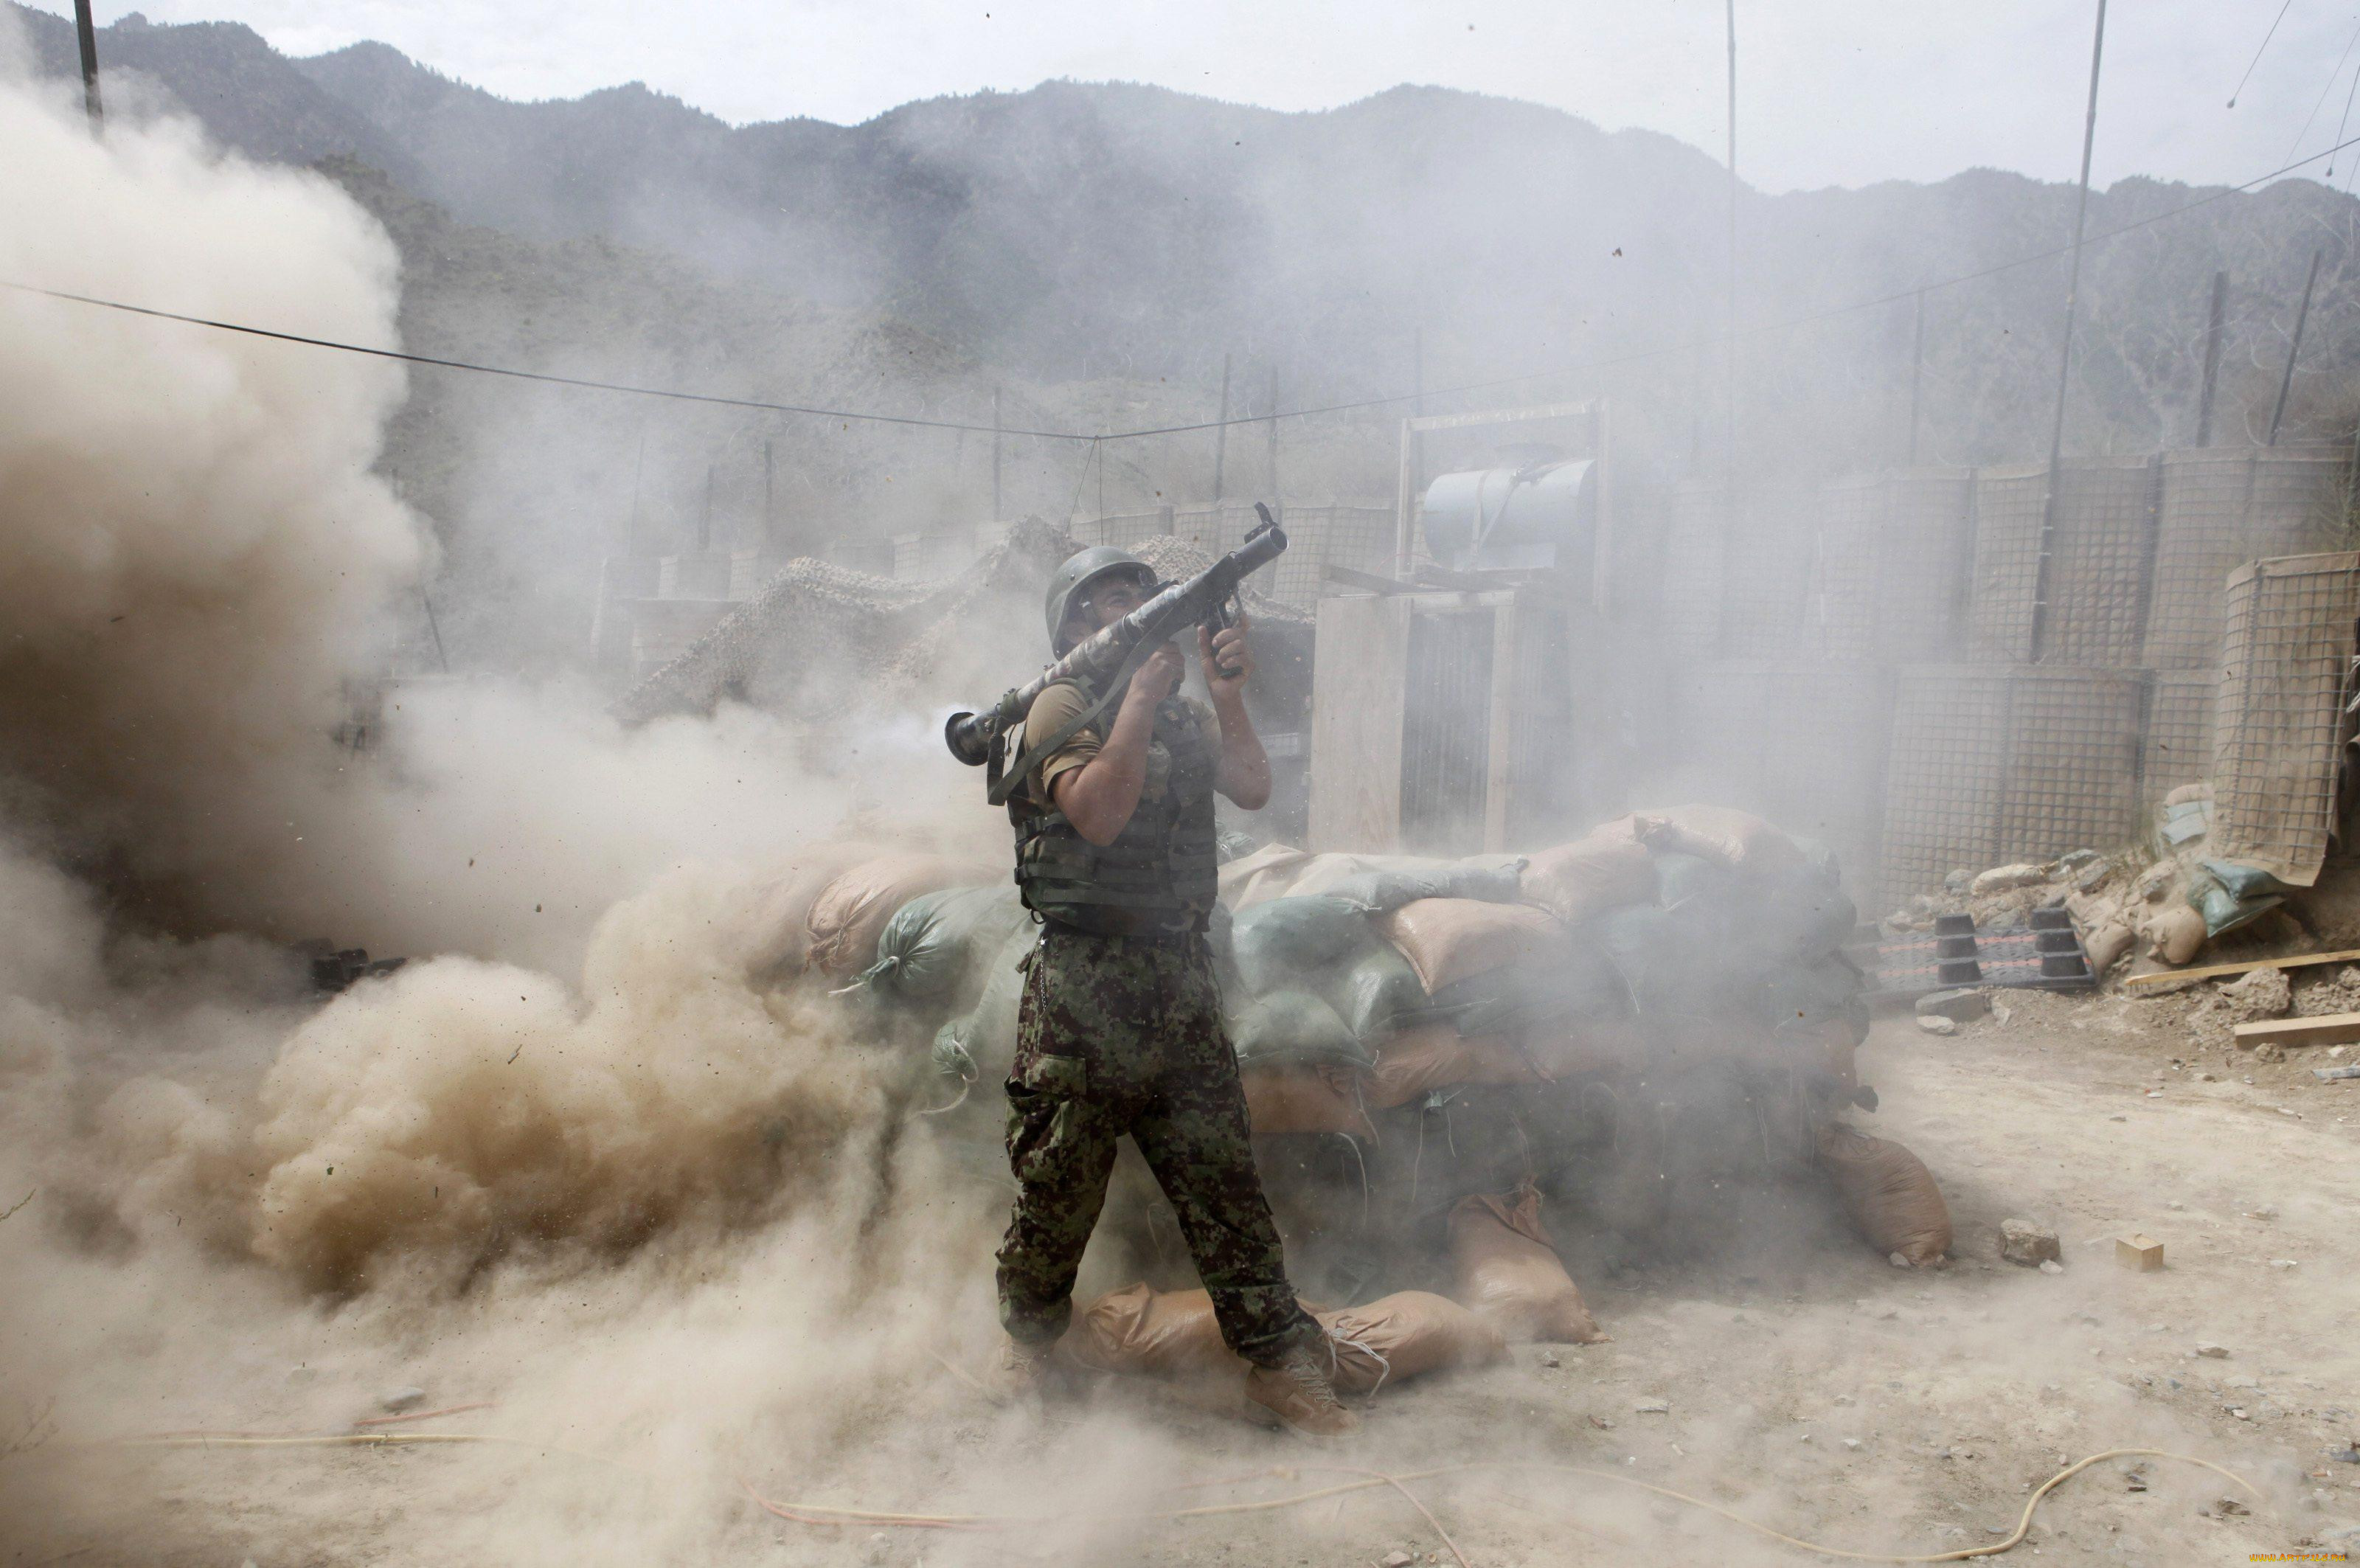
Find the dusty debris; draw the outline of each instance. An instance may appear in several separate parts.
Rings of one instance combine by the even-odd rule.
[[[2061,1247],[2057,1233],[2052,1229],[2021,1218],[2004,1219],[2000,1227],[2000,1255],[2006,1261],[2027,1267],[2061,1258]]]
[[[1939,1016],[1961,1024],[1985,1016],[1992,1012],[1991,999],[1986,992],[1977,989],[1955,989],[1932,992],[1919,998],[1916,1003],[1916,1013],[1921,1021],[1928,1016]]]
[[[2164,1266],[2164,1245],[2140,1232],[2116,1240],[2116,1260],[2119,1265],[2133,1271],[2145,1272],[2159,1270]]]
[[[2027,862],[2017,862],[1990,869],[1975,876],[1970,885],[1970,896],[1979,897],[2047,883],[2049,875],[2048,866]]]
[[[1670,1404],[1667,1398],[1656,1397],[1644,1398],[1633,1404],[1633,1412],[1641,1414],[1669,1414]]]
[[[1955,1021],[1948,1017],[1936,1014],[1919,1014],[1917,1019],[1918,1026],[1927,1033],[1940,1036],[1950,1036],[1957,1033],[1958,1025]]]
[[[2282,1018],[2292,1007],[2292,986],[2288,975],[2279,969],[2260,969],[2214,986],[2214,996],[2232,1016],[2232,1023]]]
[[[2227,1359],[2230,1354],[2225,1346],[2212,1343],[2201,1343],[2196,1345],[2194,1354],[2198,1356],[2217,1359]]]

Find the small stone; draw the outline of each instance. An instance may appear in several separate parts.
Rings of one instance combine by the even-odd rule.
[[[1856,1438],[1846,1438],[1841,1440],[1841,1444],[1847,1451],[1859,1452],[1863,1446],[1862,1441]]]
[[[1936,1015],[1919,1015],[1917,1020],[1918,1026],[1927,1033],[1940,1036],[1950,1036],[1956,1034],[1958,1027],[1956,1022],[1947,1017]]]
[[[1856,1402],[1851,1395],[1838,1395],[1833,1398],[1832,1403],[1838,1406],[1847,1407],[1852,1405]]]
[[[1390,1552],[1381,1560],[1383,1568],[1408,1568],[1416,1560],[1408,1552],[1398,1549]]]
[[[2126,1115],[2117,1113],[2108,1116],[2107,1120],[2119,1123],[2127,1121]]]
[[[1801,1442],[1809,1443],[1814,1441],[1812,1434],[1807,1432],[1798,1434],[1798,1439]]]
[[[1600,1430],[1613,1430],[1614,1424],[1611,1419],[1592,1414],[1588,1417],[1590,1425]]]
[[[2225,1346],[2217,1343],[2206,1342],[2198,1343],[2194,1350],[2197,1356],[2217,1359],[2227,1359],[2230,1354]]]
[[[1906,1269],[1911,1266],[1909,1259],[1898,1250],[1888,1255],[1888,1264],[1895,1267]],[[1885,1315],[1893,1315],[1889,1310]]]
[[[2270,1259],[2267,1266],[2280,1270],[2293,1270],[2300,1267],[2299,1261],[2291,1259]]]
[[[2244,1407],[2226,1407],[2227,1412],[2234,1419],[2244,1421],[2250,1421],[2251,1416]]]
[[[1667,1415],[1671,1408],[1669,1399],[1659,1397],[1649,1397],[1637,1401],[1633,1407],[1633,1413]]]
[[[378,1397],[377,1402],[379,1409],[388,1413],[399,1413],[411,1409],[423,1402],[426,1397],[424,1389],[414,1387],[403,1387],[386,1391]]]
[[[2234,1023],[2282,1017],[2292,1008],[2291,984],[2284,970],[2264,968],[2214,987],[2214,993]]]
[[[2064,1271],[2060,1262],[2053,1259],[2044,1259],[2038,1266],[2038,1271],[2047,1275],[2061,1275]]]
[[[1543,1367],[1557,1368],[1562,1365],[1561,1357],[1554,1351],[1546,1351],[1540,1356],[1539,1363]]]
[[[2049,879],[2045,866],[2026,862],[2018,862],[1990,869],[1974,877],[1970,885],[1970,894],[1978,897],[2045,883]]]
[[[1928,1016],[1941,1016],[1959,1023],[1968,1022],[1988,1015],[1991,1011],[1991,1001],[1986,992],[1972,989],[1954,989],[1932,992],[1919,998],[1916,1004],[1916,1012],[1921,1022]]]
[[[2301,1113],[2287,1106],[2279,1106],[2275,1108],[2278,1114],[2295,1119],[2301,1119]]]
[[[2245,1212],[2246,1218],[2266,1222],[2275,1221],[2279,1215],[2279,1210],[2274,1205],[2266,1205]]]
[[[1943,883],[1945,891],[1955,896],[1968,894],[1973,881],[1973,874],[1969,869],[1958,868],[1950,871],[1945,875]]]
[[[2024,1218],[2003,1219],[2000,1228],[2000,1255],[2005,1261],[2028,1267],[2062,1257],[2060,1243],[2055,1230]]]

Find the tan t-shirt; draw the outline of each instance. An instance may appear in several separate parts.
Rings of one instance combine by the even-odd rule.
[[[1087,764],[1103,747],[1104,729],[1122,699],[1074,734],[1032,770],[1022,789],[1038,809],[1053,809],[1052,782],[1060,774]],[[1036,696],[1026,717],[1022,744],[1032,737],[1052,735],[1090,707],[1093,700],[1071,682],[1058,682]],[[1217,717],[1207,705],[1190,698],[1176,698],[1188,721],[1197,725],[1208,748],[1218,756],[1219,742]],[[1169,779],[1169,751],[1164,747],[1151,746],[1142,799],[1158,800]],[[1159,714],[1159,731],[1164,722]]]

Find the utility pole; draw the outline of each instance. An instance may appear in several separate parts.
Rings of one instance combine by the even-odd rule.
[[[996,384],[993,392],[992,415],[993,436],[992,450],[992,498],[991,517],[994,521],[1002,520],[1002,389]]]
[[[1919,289],[1915,295],[1915,321],[1909,400],[1907,465],[1912,467],[1917,466],[1919,446],[1922,367],[1925,345],[1925,291]]]
[[[1423,417],[1426,411],[1425,389],[1425,361],[1423,348],[1423,327],[1414,328],[1413,351],[1413,384],[1415,395],[1413,408],[1415,416]]]
[[[709,462],[696,540],[697,551],[702,554],[709,551],[711,543],[711,530],[715,479],[715,466]]]
[[[635,556],[639,554],[640,535],[640,503],[646,440],[646,431],[643,425],[638,438],[629,517],[626,543],[626,556]]]
[[[103,130],[103,109],[99,82],[92,0],[76,0],[76,30],[84,90],[86,115],[94,135]]]
[[[1277,365],[1274,359],[1269,368],[1268,384],[1268,403],[1270,414],[1267,429],[1267,461],[1269,491],[1273,502],[1277,501],[1280,492],[1279,462],[1279,406],[1280,378]]]
[[[2216,380],[2223,337],[2228,281],[2226,270],[2219,270],[2213,276],[2203,354],[2202,379],[2195,444],[2199,449],[2209,445],[2214,408]]]
[[[2041,653],[2052,567],[2062,439],[2070,370],[2074,328],[2101,71],[2106,0],[2097,0],[2092,65],[2074,230],[2065,307],[2060,371],[2049,456],[2046,477],[2030,631],[2029,657],[2037,661]]]
[[[1215,429],[1216,442],[1213,476],[1213,499],[1217,508],[1223,498],[1224,472],[1231,378],[1231,355],[1225,353],[1223,360],[1218,406]]]
[[[2285,410],[2314,286],[2323,253],[2316,248],[2311,260],[2295,326],[2271,419],[2266,446],[2275,447]]]
[[[1728,380],[1724,438],[1727,498],[1733,519],[1737,479],[1736,458],[1737,389],[1738,371],[1737,346],[1738,214],[1739,183],[1737,159],[1737,49],[1733,0],[1726,0],[1727,71],[1727,158],[1728,169],[1726,346]]]
[[[774,466],[772,440],[766,437],[762,444],[763,477],[762,543],[767,553],[777,549],[777,532],[774,512]]]

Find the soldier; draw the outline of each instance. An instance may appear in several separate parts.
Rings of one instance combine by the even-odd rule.
[[[1008,1149],[1019,1195],[998,1259],[998,1299],[1007,1339],[992,1369],[996,1391],[1010,1398],[1036,1390],[1051,1350],[1068,1324],[1076,1269],[1102,1204],[1120,1135],[1130,1133],[1172,1204],[1229,1347],[1250,1363],[1245,1394],[1296,1431],[1327,1437],[1354,1431],[1359,1420],[1336,1399],[1323,1330],[1302,1309],[1285,1275],[1282,1247],[1251,1158],[1246,1107],[1204,934],[1217,896],[1213,792],[1258,810],[1271,795],[1269,763],[1242,704],[1251,663],[1243,625],[1197,639],[1211,707],[1174,695],[1185,667],[1179,649],[1167,641],[1146,657],[1109,711],[1032,762],[1010,800],[1022,897],[1044,926],[1027,967],[1009,1097]],[[1050,638],[1058,655],[1143,603],[1154,576],[1137,557],[1103,545],[1076,554],[1051,579],[1045,608]],[[1049,742],[1104,694],[1059,681],[1037,696],[1024,721],[1027,746]]]

